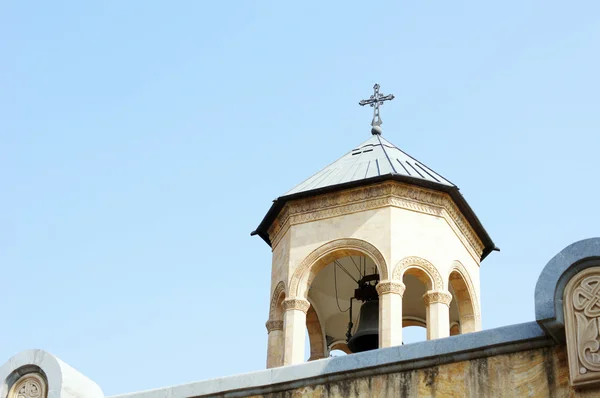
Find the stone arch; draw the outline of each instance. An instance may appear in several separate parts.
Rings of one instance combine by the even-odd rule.
[[[419,327],[427,328],[427,324],[425,319],[422,319],[418,317],[404,317],[402,321],[402,327],[418,326]]]
[[[448,286],[451,285],[454,291],[454,298],[458,304],[460,327],[460,333],[467,333],[480,330],[480,317],[479,304],[475,290],[469,274],[463,264],[456,260],[453,262],[448,275]]]
[[[285,298],[285,283],[281,280],[276,286],[274,290],[271,298],[269,314],[269,320],[283,321],[283,312],[282,303]]]
[[[392,279],[401,281],[405,273],[412,274],[418,278],[427,286],[428,290],[441,290],[443,287],[443,281],[439,272],[433,264],[427,260],[416,256],[411,256],[403,259],[396,265],[393,272]],[[417,270],[414,273],[410,270]]]
[[[309,340],[310,354],[309,361],[325,358],[326,354],[325,338],[321,324],[317,313],[313,304],[311,303],[306,316],[306,324]]]
[[[331,241],[317,248],[306,257],[295,271],[290,281],[289,290],[290,297],[302,297],[306,298],[308,288],[319,271],[335,260],[342,257],[354,255],[365,255],[370,257],[378,268],[381,280],[388,280],[388,271],[385,259],[381,253],[375,246],[368,242],[360,239],[352,238],[345,238]]]

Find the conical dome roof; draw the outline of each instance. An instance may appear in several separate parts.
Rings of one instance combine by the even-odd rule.
[[[318,172],[293,188],[282,196],[276,199],[258,227],[251,235],[260,235],[270,246],[271,244],[267,231],[287,201],[389,180],[394,180],[448,193],[484,244],[482,259],[486,257],[492,250],[498,250],[473,211],[459,191],[458,187],[424,164],[409,155],[382,137],[378,134],[373,134],[371,138],[364,142]]]
[[[398,175],[444,185],[451,187],[452,183],[422,163],[410,156],[394,145],[379,135],[373,135],[370,139],[364,142],[357,147],[289,191],[284,195],[290,195],[356,181],[367,180],[371,178],[391,174]]]

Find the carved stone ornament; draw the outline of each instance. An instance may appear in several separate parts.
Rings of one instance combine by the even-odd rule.
[[[277,305],[280,299],[280,296],[285,293],[285,285],[283,281],[280,281],[276,286],[273,292],[270,305],[269,314],[269,318],[271,319],[276,318],[276,311]]]
[[[402,296],[406,288],[405,284],[399,281],[381,281],[376,285],[376,289],[379,295],[390,294],[390,293],[397,294]]]
[[[274,320],[270,320],[268,321],[267,321],[265,326],[266,326],[268,333],[275,330],[283,330],[283,321]]]
[[[293,299],[285,299],[283,302],[283,307],[285,311],[292,310],[298,310],[302,311],[306,314],[309,308],[310,308],[310,304],[309,301],[301,299],[295,299],[291,298]]]
[[[40,375],[35,373],[31,373],[23,376],[14,383],[9,392],[8,398],[46,398],[47,394],[47,387],[45,379]]]
[[[446,219],[459,238],[478,262],[483,250],[483,244],[466,219],[448,194],[397,182],[387,182],[303,199],[294,200],[286,204],[268,231],[273,247],[277,246],[278,242],[292,225],[390,206],[437,216]]]
[[[437,303],[441,303],[449,306],[452,300],[452,296],[449,292],[439,291],[429,291],[423,295],[423,299],[426,307],[432,304]]]
[[[412,266],[419,268],[423,270],[429,275],[432,280],[433,289],[439,289],[443,288],[443,281],[441,276],[438,270],[432,263],[425,259],[420,257],[415,256],[411,256],[403,259],[397,264],[393,271],[392,278],[398,280],[402,280],[405,271]]]
[[[352,255],[354,251],[369,256],[375,263],[380,273],[382,279],[388,279],[388,271],[385,259],[381,253],[375,246],[368,242],[360,239],[352,238],[343,238],[328,242],[319,247],[312,252],[304,259],[300,265],[293,273],[289,287],[289,294],[292,296],[300,296],[299,286],[300,282],[305,275],[309,274],[311,270],[320,260],[327,259],[325,263],[333,262],[333,258],[327,257],[335,252],[346,255]],[[308,286],[312,282],[309,279]]]
[[[569,369],[571,386],[587,386],[593,384],[600,384],[600,267],[592,267],[584,270],[575,275],[568,283],[565,289],[563,299]]]

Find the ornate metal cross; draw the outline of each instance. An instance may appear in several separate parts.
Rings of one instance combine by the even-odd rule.
[[[361,100],[359,103],[360,106],[369,105],[374,108],[374,112],[373,117],[371,124],[373,127],[377,126],[381,126],[382,122],[380,116],[379,107],[386,101],[392,100],[395,98],[393,94],[388,95],[384,95],[379,92],[380,85],[375,83],[374,87],[374,94],[370,96],[370,98],[366,100]]]

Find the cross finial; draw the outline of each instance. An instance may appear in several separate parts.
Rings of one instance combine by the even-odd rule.
[[[380,117],[380,113],[379,109],[380,105],[383,105],[384,101],[388,101],[395,98],[393,94],[388,95],[384,95],[379,92],[380,84],[375,84],[373,88],[374,90],[374,94],[370,96],[370,98],[366,100],[361,100],[359,103],[360,106],[369,105],[374,108],[373,118],[371,123],[372,127],[372,134],[381,134],[381,127],[382,121]]]

